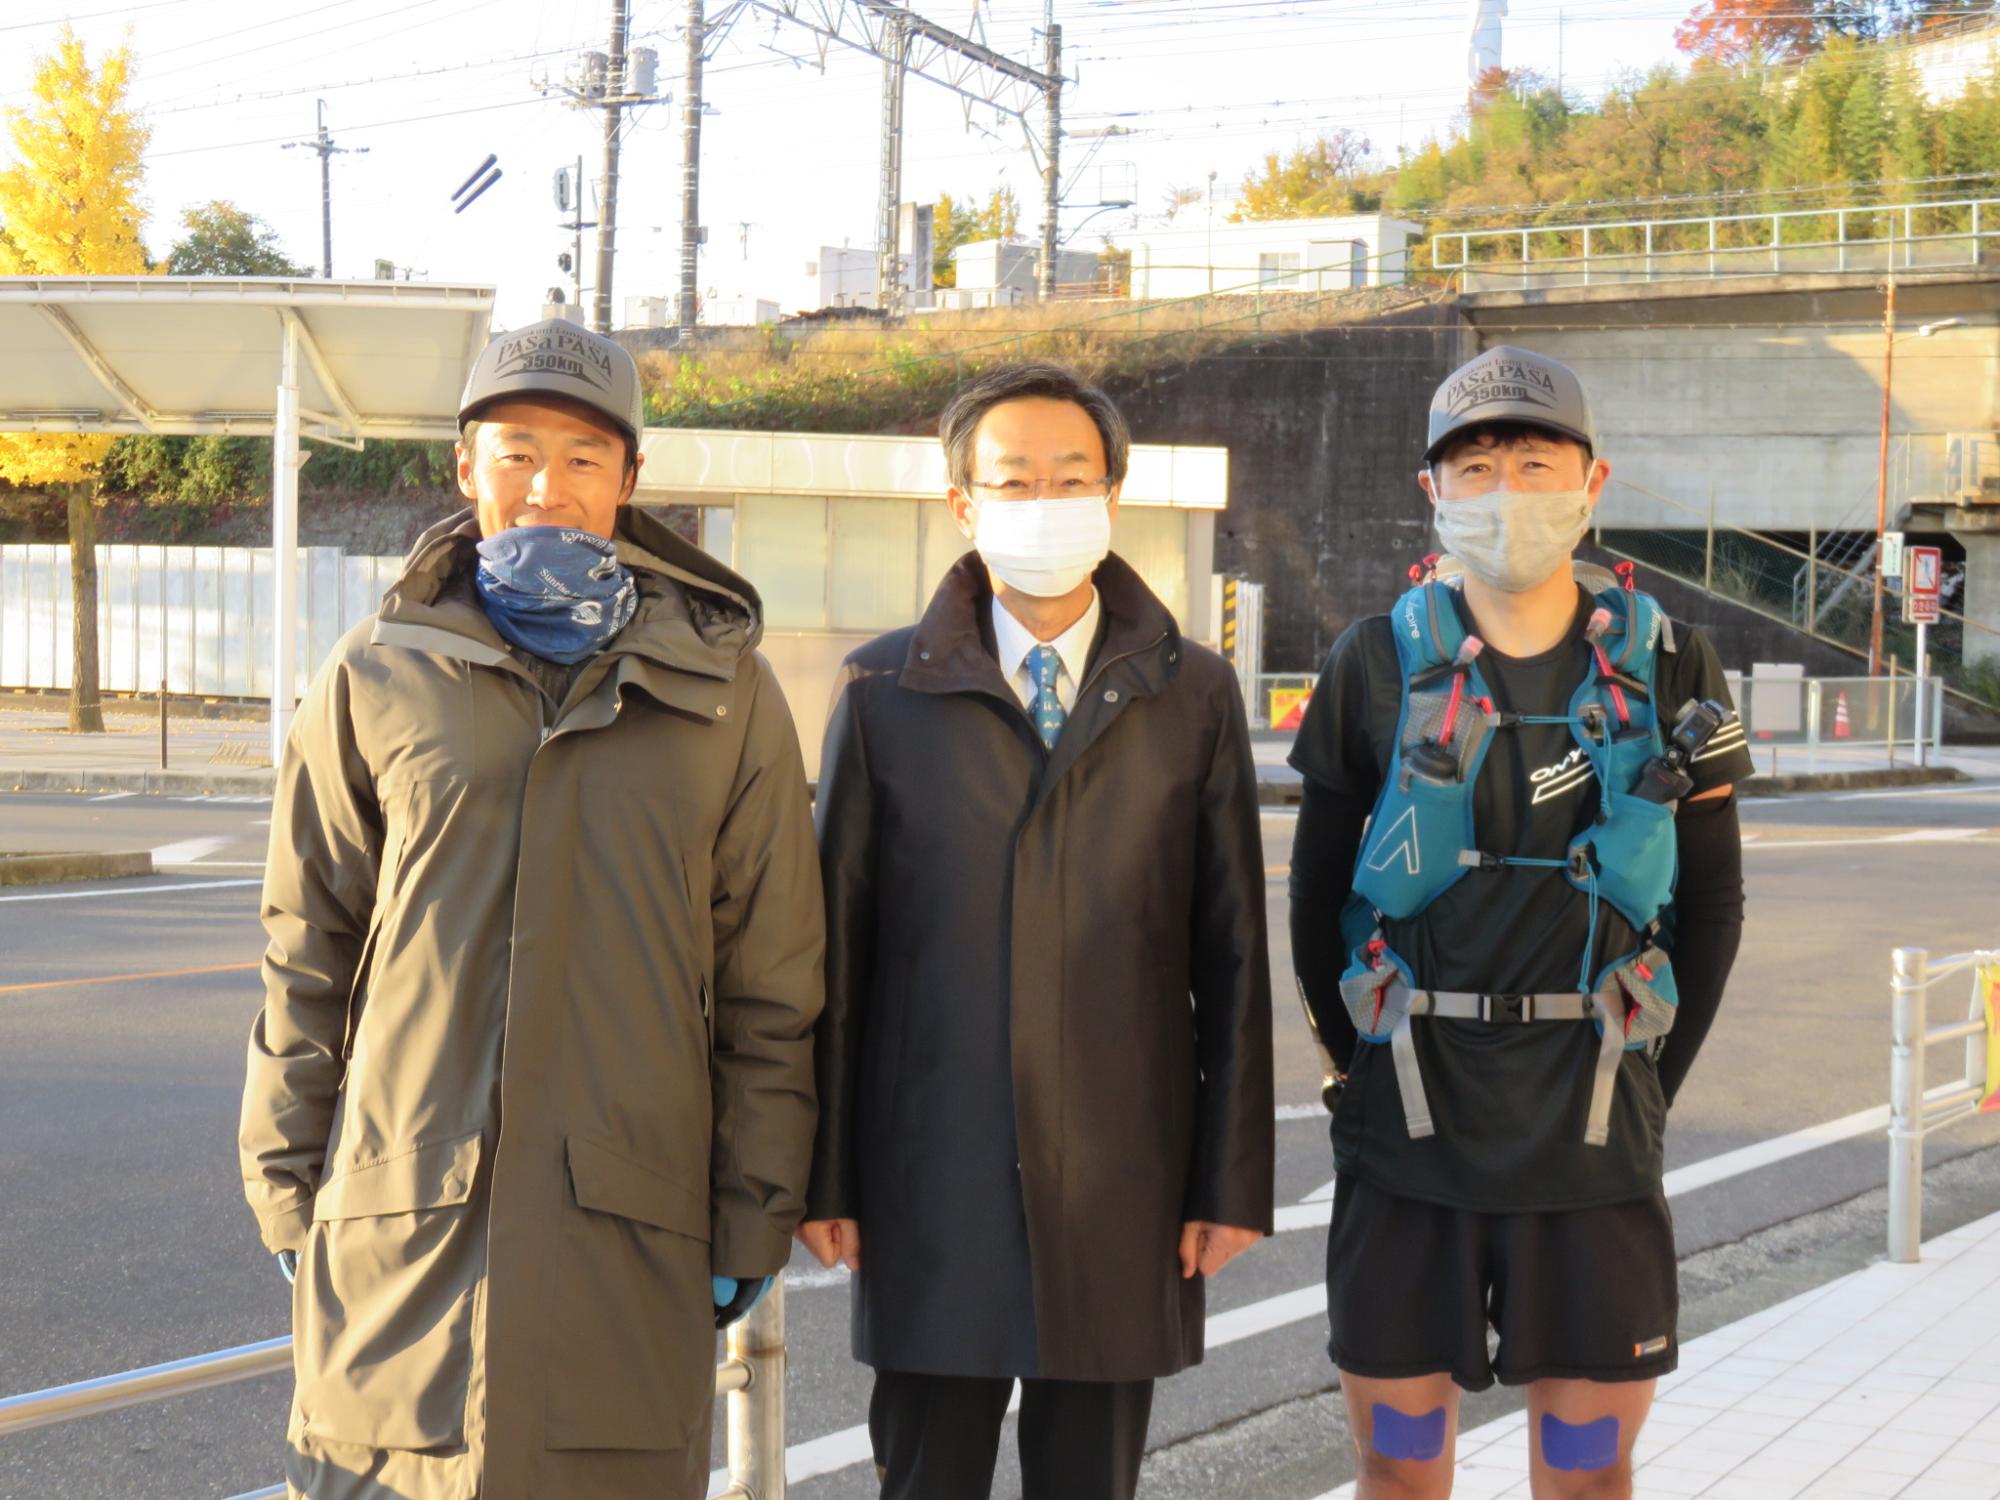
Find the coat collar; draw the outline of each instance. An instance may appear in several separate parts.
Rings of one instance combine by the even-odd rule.
[[[1010,694],[981,625],[993,597],[987,572],[976,551],[967,553],[947,572],[912,635],[900,676],[901,685],[926,692],[993,691]],[[1171,614],[1124,559],[1109,553],[1093,575],[1104,617],[1088,674],[1093,676],[1115,661],[1131,661],[1151,692],[1162,690],[1171,674],[1166,670],[1178,656],[1181,636]]]
[[[683,693],[668,688],[661,673],[685,673],[722,681],[734,680],[739,663],[762,636],[761,600],[750,584],[643,511],[629,505],[621,511],[615,537],[619,559],[634,571],[641,599],[634,618],[605,649],[604,658],[619,658],[619,676],[676,703]],[[477,514],[468,508],[428,529],[410,549],[401,575],[384,597],[372,638],[376,644],[401,645],[493,666],[513,665],[508,648],[477,603],[449,585],[476,566]]]

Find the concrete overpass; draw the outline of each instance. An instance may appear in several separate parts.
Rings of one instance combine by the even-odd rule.
[[[1711,512],[1719,525],[1789,533],[1874,532],[1884,364],[1884,295],[1878,270],[1865,279],[1852,273],[1794,274],[1471,292],[1458,302],[1473,350],[1513,342],[1551,354],[1578,369],[1595,401],[1605,450],[1620,480],[1607,495],[1601,524],[1621,528],[1701,531]],[[1983,630],[1968,630],[1967,656],[2000,655],[2000,268],[1962,268],[1899,274],[1891,411],[1888,523],[1915,536],[1947,534],[1964,549],[1967,567],[1964,613]]]

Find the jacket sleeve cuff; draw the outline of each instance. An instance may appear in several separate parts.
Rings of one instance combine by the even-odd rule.
[[[260,1233],[266,1247],[273,1253],[302,1250],[312,1222],[312,1208],[310,1198],[260,1216]]]
[[[786,1229],[765,1216],[741,1219],[719,1213],[714,1217],[711,1247],[711,1269],[713,1274],[745,1279],[780,1274],[790,1259],[792,1238]]]

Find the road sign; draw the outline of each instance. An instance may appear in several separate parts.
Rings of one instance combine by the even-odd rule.
[[[1884,531],[1881,540],[1881,570],[1884,578],[1900,578],[1904,572],[1905,534],[1900,531]]]
[[[1905,587],[1903,593],[1903,618],[1906,623],[1937,623],[1940,618],[1940,599],[1942,576],[1942,550],[1935,547],[1910,547],[1905,550]]]

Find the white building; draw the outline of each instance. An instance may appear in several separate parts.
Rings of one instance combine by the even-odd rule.
[[[718,327],[762,326],[776,323],[780,316],[780,305],[774,300],[744,296],[721,296],[712,292],[699,298],[696,321],[703,326]],[[622,326],[631,329],[677,327],[678,296],[628,296],[625,300],[625,320]],[[544,316],[568,316],[545,306]],[[576,311],[577,321],[583,321],[579,307]]]
[[[1329,292],[1348,288],[1399,284],[1406,279],[1407,249],[1423,233],[1421,224],[1379,213],[1321,218],[1219,223],[1195,227],[1140,230],[1132,238],[1131,296],[1136,299],[1179,298],[1214,292]]]
[[[817,277],[820,308],[875,308],[879,305],[880,253],[875,247],[822,247],[816,261],[807,264],[807,275]],[[907,309],[920,310],[931,307],[935,245],[932,205],[904,203],[899,210],[897,267]]]
[[[939,291],[940,306],[957,309],[1005,306],[1034,301],[1038,296],[1039,243],[990,240],[970,242],[953,249],[956,286]],[[1089,287],[1100,279],[1100,264],[1096,252],[1060,249],[1057,254],[1056,281],[1059,287]]]

